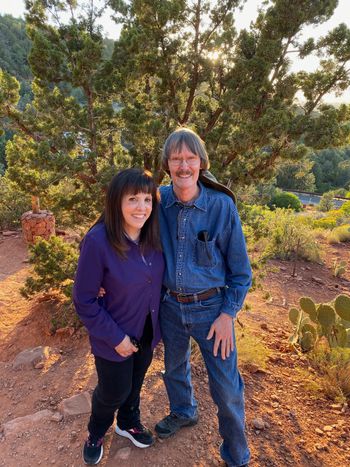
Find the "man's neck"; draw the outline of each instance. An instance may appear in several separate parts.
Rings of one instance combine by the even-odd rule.
[[[184,203],[188,203],[198,198],[200,192],[200,188],[197,184],[194,188],[192,188],[180,190],[176,187],[173,187],[174,192],[178,200]]]

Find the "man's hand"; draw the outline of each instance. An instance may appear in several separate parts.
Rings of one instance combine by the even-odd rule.
[[[215,332],[215,339],[213,351],[214,356],[216,357],[218,353],[219,345],[221,345],[221,356],[224,361],[234,349],[233,332],[233,320],[231,316],[226,313],[221,313],[219,317],[215,320],[211,326],[210,330],[207,337],[208,341],[213,338]]]
[[[128,357],[133,354],[133,353],[138,351],[137,347],[136,347],[132,344],[128,335],[125,335],[124,339],[123,339],[119,345],[115,347],[116,352],[123,357]]]

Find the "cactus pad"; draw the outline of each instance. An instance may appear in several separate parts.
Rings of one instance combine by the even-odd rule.
[[[342,319],[346,321],[350,321],[350,297],[346,295],[342,294],[337,297],[335,301],[335,309],[337,313]]]
[[[308,351],[312,349],[314,345],[315,341],[315,340],[312,333],[308,331],[304,333],[300,341],[300,344],[301,346],[304,351]]]
[[[336,315],[334,309],[329,305],[325,305],[323,304],[318,307],[318,320],[321,325],[321,326],[326,327],[332,326],[335,322]]]
[[[299,310],[295,308],[291,308],[289,312],[289,318],[291,322],[295,325],[299,324],[298,323],[300,312]]]

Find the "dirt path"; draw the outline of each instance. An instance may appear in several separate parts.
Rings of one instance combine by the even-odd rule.
[[[290,353],[287,346],[289,327],[286,317],[290,305],[297,302],[300,295],[310,295],[319,301],[332,299],[339,291],[348,291],[348,280],[333,279],[327,267],[300,263],[297,268],[300,279],[290,279],[290,264],[274,261],[269,264],[269,271],[263,282],[263,289],[248,296],[251,309],[241,313],[240,320],[244,326],[243,330],[237,325],[237,337],[243,344],[248,335],[262,339],[269,354],[266,370],[261,370],[253,363],[241,367],[246,386],[247,428],[252,454],[251,467],[285,466],[320,467],[348,467],[350,463],[350,445],[349,408],[342,412],[333,402],[319,397],[304,388],[299,371],[308,369],[306,360]],[[20,296],[19,289],[28,273],[27,252],[20,238],[4,238],[0,238],[0,419],[1,425],[20,416],[29,415],[44,409],[55,410],[63,399],[85,391],[91,392],[96,382],[93,363],[86,334],[82,331],[70,337],[63,335],[50,336],[50,303],[27,302]],[[100,465],[110,467],[124,465],[130,467],[157,466],[224,466],[217,452],[220,442],[215,409],[208,392],[207,378],[201,359],[197,355],[193,365],[193,381],[199,404],[200,423],[196,427],[184,429],[175,437],[165,441],[158,440],[153,447],[143,451],[132,447],[129,441],[118,437],[110,430],[106,437],[104,458]],[[25,430],[0,438],[1,453],[0,467],[33,467],[38,465],[81,466],[81,447],[86,435],[87,414],[58,421],[48,420],[40,424],[34,423]],[[167,399],[161,375],[163,350],[159,345],[145,384],[142,400],[143,421],[151,428],[167,411]],[[60,358],[48,360],[43,368],[14,370],[10,363],[21,350],[46,344],[60,351]],[[334,256],[350,260],[350,248],[342,246],[328,251],[326,264],[330,265]],[[261,431],[254,428],[253,421],[258,417],[263,419],[266,427]],[[311,277],[318,277],[324,284],[316,283]],[[326,432],[324,426],[332,427]]]

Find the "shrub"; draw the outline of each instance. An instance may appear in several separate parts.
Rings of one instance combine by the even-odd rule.
[[[13,183],[5,177],[0,177],[0,228],[1,230],[14,228],[20,225],[20,219],[22,214],[30,209],[30,198],[18,192]]]
[[[64,294],[67,299],[71,301],[73,282],[78,259],[78,250],[77,245],[69,244],[65,242],[59,237],[51,237],[48,241],[41,239],[36,242],[30,249],[30,257],[29,262],[34,266],[33,269],[34,274],[26,279],[25,286],[21,289],[21,293],[24,297],[29,298],[37,293],[44,292],[50,293],[56,291]]]
[[[334,202],[333,197],[334,199],[334,193],[333,191],[329,191],[329,192],[324,193],[321,198],[319,205],[319,210],[325,212],[330,211],[334,206]]]
[[[289,210],[281,209],[277,209],[268,216],[265,221],[268,229],[268,243],[265,252],[266,256],[287,260],[301,258],[316,262],[320,261],[319,245],[316,241],[311,228],[306,224],[304,219],[298,216]]]
[[[350,399],[350,349],[344,349],[338,348],[329,350],[318,346],[314,351],[309,354],[309,360],[310,364],[316,371],[320,378],[319,383],[320,388],[326,396],[338,402],[344,402],[348,399]]]
[[[350,216],[350,201],[346,201],[339,209],[339,211],[345,215],[346,216]]]
[[[343,225],[333,229],[327,236],[327,242],[331,244],[335,244],[343,242],[347,242],[350,241],[350,226],[348,225]]]
[[[282,208],[291,209],[297,212],[299,212],[303,209],[303,205],[299,199],[295,194],[287,192],[277,192],[272,199],[270,205],[271,208]]]
[[[241,207],[240,212],[241,219],[244,226],[251,236],[253,235],[255,240],[256,240],[267,235],[267,230],[265,221],[266,217],[271,211],[264,206],[243,204]]]

